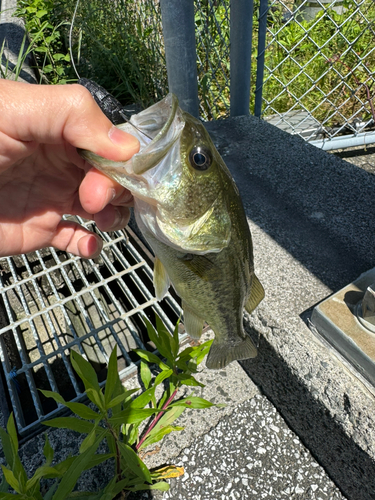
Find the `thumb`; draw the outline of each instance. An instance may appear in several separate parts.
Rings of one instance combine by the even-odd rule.
[[[67,142],[77,148],[89,150],[99,155],[115,161],[125,161],[139,150],[139,141],[133,136],[114,127],[108,118],[103,114],[88,90],[79,85],[37,85],[5,80],[0,80],[0,94],[2,98],[0,105],[0,131],[18,141],[51,144],[57,144]]]

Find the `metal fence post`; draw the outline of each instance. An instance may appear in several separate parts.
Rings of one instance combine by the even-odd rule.
[[[231,0],[230,9],[230,116],[249,115],[250,91],[251,65],[252,34],[253,18],[253,0]]]
[[[260,0],[259,15],[258,49],[257,64],[256,86],[255,95],[255,102],[254,115],[260,118],[262,107],[262,102],[263,80],[264,74],[265,52],[267,25],[268,0]]]
[[[160,0],[161,8],[167,70],[168,76],[169,91],[174,93],[178,97],[181,108],[196,117],[199,116],[196,49],[195,40],[194,5],[194,0]]]

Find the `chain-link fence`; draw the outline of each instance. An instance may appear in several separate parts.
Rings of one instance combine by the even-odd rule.
[[[372,102],[375,65],[375,3],[371,0],[342,1],[338,0],[328,4],[320,0],[311,0],[298,3],[276,0],[269,7],[267,20],[266,43],[264,54],[264,73],[262,99],[262,115],[272,123],[290,132],[301,135],[307,140],[326,138],[332,139],[343,134],[357,134],[369,129],[374,123],[375,116]]]
[[[311,141],[324,138],[333,139],[344,134],[355,135],[371,131],[374,125],[374,112],[372,102],[375,65],[375,0],[301,0],[254,0],[253,17],[249,3],[238,0],[233,6],[244,5],[244,16],[252,17],[252,47],[250,113],[260,116],[277,126]],[[165,96],[168,86],[160,0],[93,0],[89,2],[82,0],[79,5],[73,32],[73,50],[80,75],[95,80],[110,91],[125,104],[137,102],[145,107]],[[222,118],[230,115],[230,93],[231,35],[237,33],[237,26],[231,26],[230,0],[194,0],[195,18],[195,29],[200,115],[205,120]],[[76,0],[57,0],[55,10],[58,22],[62,20],[68,32]],[[179,31],[179,24],[175,23],[175,32]],[[172,8],[166,1],[166,8]]]
[[[229,18],[230,12],[229,1],[195,0],[195,15],[196,37],[198,84],[198,90],[201,116],[206,120],[229,116],[230,108],[230,41]]]
[[[255,2],[253,25],[251,103],[250,111],[291,133],[300,135],[307,140],[332,139],[344,134],[357,134],[373,129],[375,115],[372,102],[375,65],[375,3],[371,0],[337,0],[332,3],[321,0],[290,1],[286,0],[275,0],[264,7],[264,2]],[[201,106],[204,118],[229,116],[230,86],[229,62],[230,18],[229,0],[196,0],[196,15],[199,86]],[[260,85],[256,86],[256,73],[264,74]],[[262,34],[262,20],[265,29]]]

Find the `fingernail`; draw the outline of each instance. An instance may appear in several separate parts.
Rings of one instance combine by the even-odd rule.
[[[112,126],[108,134],[111,141],[113,143],[117,146],[132,151],[133,154],[139,150],[140,144],[137,138],[132,135],[125,132],[119,129],[115,126]]]
[[[115,206],[114,208],[115,214],[115,218],[111,226],[111,230],[113,228],[116,228],[121,225],[122,219],[122,214]]]
[[[111,226],[110,231],[118,230],[123,228],[128,224],[130,216],[130,212],[129,209],[123,209],[121,210],[115,207],[113,207],[115,211],[115,218],[112,225]]]
[[[109,188],[107,192],[106,201],[107,199],[106,204],[108,204],[112,202],[116,196],[116,190],[113,188]]]

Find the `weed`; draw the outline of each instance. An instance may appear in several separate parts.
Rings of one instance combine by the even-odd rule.
[[[105,392],[101,389],[95,372],[91,364],[73,350],[71,354],[71,364],[84,384],[86,393],[94,409],[81,403],[65,401],[60,394],[50,391],[40,391],[47,397],[53,398],[57,403],[70,409],[77,416],[71,417],[58,417],[44,423],[50,427],[71,429],[86,436],[81,443],[78,455],[69,457],[58,463],[54,463],[54,453],[46,434],[44,449],[45,463],[37,469],[29,479],[18,455],[18,440],[13,415],[9,418],[6,431],[0,427],[0,436],[8,467],[2,466],[3,478],[0,487],[0,499],[63,500],[67,499],[108,500],[115,498],[124,498],[132,491],[157,489],[165,491],[170,488],[165,479],[183,474],[183,469],[172,465],[149,470],[139,456],[143,449],[158,442],[166,435],[184,429],[173,424],[186,408],[201,409],[211,407],[212,403],[193,394],[186,398],[176,399],[178,389],[183,385],[203,387],[193,376],[209,349],[211,342],[207,342],[195,347],[188,347],[179,354],[178,323],[172,335],[168,333],[161,320],[156,318],[157,330],[146,320],[149,338],[157,347],[165,362],[149,351],[139,349],[135,350],[141,358],[140,373],[144,391],[134,399],[133,394],[139,389],[126,390],[121,383],[117,370],[117,356],[115,347],[109,359]],[[108,460],[113,464],[113,477],[104,488],[97,492],[73,491],[82,473]],[[157,400],[155,391],[158,386],[164,387],[161,397]],[[102,442],[106,443],[106,453],[96,452]],[[157,366],[157,374],[153,374],[149,365]]]

